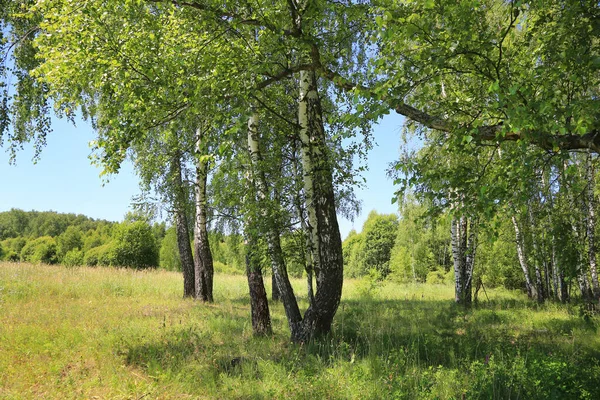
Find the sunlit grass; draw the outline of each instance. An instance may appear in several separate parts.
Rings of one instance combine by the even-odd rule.
[[[468,311],[453,304],[453,287],[441,285],[374,284],[367,281],[347,280],[331,337],[301,347],[290,343],[282,304],[271,304],[275,335],[265,338],[252,337],[245,277],[218,275],[215,280],[215,303],[209,305],[182,299],[182,279],[179,273],[99,268],[71,268],[0,263],[0,398],[14,399],[29,398],[336,398],[559,398],[600,398],[600,337],[597,330],[599,319],[584,312],[577,306],[529,303],[521,293],[488,289],[489,300],[480,292],[478,304]],[[307,308],[305,282],[301,279],[293,282],[302,307]]]

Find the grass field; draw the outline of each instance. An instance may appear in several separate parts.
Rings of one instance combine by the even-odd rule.
[[[134,399],[241,398],[303,398],[312,399],[341,398],[473,399],[506,398],[537,399],[600,398],[600,336],[597,329],[600,319],[576,305],[535,305],[516,293],[488,290],[489,297],[468,311],[453,305],[453,287],[447,286],[386,284],[378,288],[365,281],[347,281],[331,338],[304,346],[291,345],[281,304],[271,304],[275,335],[265,338],[252,337],[245,277],[218,275],[215,280],[215,304],[209,305],[182,299],[182,278],[178,273],[97,268],[71,268],[0,263],[0,399],[44,398]],[[299,295],[305,294],[303,279],[293,282]]]

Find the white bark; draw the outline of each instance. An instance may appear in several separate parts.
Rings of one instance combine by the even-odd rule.
[[[310,90],[311,79],[309,71],[300,71],[300,92],[299,111],[298,118],[300,127],[301,155],[301,159],[303,174],[303,179],[307,214],[308,218],[308,229],[310,242],[310,246],[309,250],[311,254],[314,267],[320,266],[320,256],[319,251],[320,245],[319,241],[315,191],[313,175],[313,158],[319,155],[318,149],[312,145],[309,130],[308,99],[317,97],[316,91]]]
[[[587,212],[588,210],[587,222],[588,251],[593,293],[595,298],[600,298],[600,289],[598,279],[596,254],[595,231],[596,220],[595,217],[595,206],[594,183],[594,174],[591,155],[588,155],[586,162],[586,175],[587,185],[586,189],[587,205]]]
[[[520,228],[517,220],[514,214],[511,218],[515,231],[517,251],[519,262],[523,272],[525,278],[526,286],[527,291],[530,298],[537,298],[537,293],[531,282],[528,264],[525,251],[524,242]]]

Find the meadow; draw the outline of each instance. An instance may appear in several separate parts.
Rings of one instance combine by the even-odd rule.
[[[173,272],[81,267],[74,268],[18,263],[0,263],[0,398],[113,399],[263,398],[372,399],[596,399],[600,398],[600,318],[581,305],[533,304],[522,293],[487,289],[487,296],[480,292],[478,303],[468,311],[453,304],[453,287],[445,285],[404,285],[393,283],[377,284],[367,280],[347,280],[331,337],[304,345],[291,344],[282,305],[271,302],[274,336],[253,338],[249,315],[249,302],[245,276],[217,275],[215,281],[215,304],[205,304],[182,298],[182,276]],[[304,280],[294,280],[295,289],[306,308]]]

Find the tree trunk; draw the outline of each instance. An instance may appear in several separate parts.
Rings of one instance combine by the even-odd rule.
[[[195,276],[193,256],[190,241],[189,228],[186,212],[186,198],[185,191],[183,187],[183,183],[180,154],[176,154],[173,158],[171,167],[173,184],[174,206],[174,212],[177,243],[179,255],[182,267],[184,282],[184,297],[194,297],[195,293]]]
[[[248,149],[252,165],[251,170],[251,178],[257,194],[257,201],[259,206],[262,210],[262,223],[263,230],[266,230],[266,240],[275,283],[280,295],[290,327],[294,327],[298,325],[302,318],[287,272],[281,248],[280,236],[269,204],[267,184],[264,172],[261,168],[261,164],[262,158],[259,145],[258,122],[258,113],[253,113],[248,121]]]
[[[477,233],[474,221],[469,221],[464,215],[459,218],[453,218],[451,225],[451,242],[454,265],[455,281],[455,301],[459,304],[467,306],[471,304],[472,300],[472,282],[477,243]]]
[[[258,258],[255,253],[257,246],[255,239],[248,239],[246,247],[246,270],[248,282],[251,308],[251,315],[253,331],[254,335],[270,335],[272,332],[272,328],[268,302],[267,295],[264,284],[262,270]],[[247,234],[247,237],[251,237],[253,234]]]
[[[306,221],[305,214],[303,211],[302,202],[303,201],[299,190],[294,196],[294,202],[304,239],[303,253],[305,270],[307,278],[307,293],[309,304],[313,304],[314,300],[313,277],[313,272],[314,270],[312,256],[312,242],[311,235],[312,233]],[[297,161],[295,157],[292,163],[294,177],[299,175]],[[296,148],[294,148],[294,154],[296,154]]]
[[[194,231],[194,244],[195,252],[194,256],[195,266],[195,278],[196,298],[204,301],[213,302],[213,282],[214,270],[212,254],[210,249],[207,225],[207,193],[206,195],[208,172],[208,162],[202,159],[202,134],[200,129],[196,130],[196,215]]]
[[[321,102],[318,94],[316,74],[311,71],[300,71],[300,82],[299,120],[304,183],[309,226],[312,233],[313,263],[316,276],[316,291],[313,302],[306,312],[300,328],[292,332],[293,341],[303,342],[330,332],[332,322],[340,302],[343,282],[343,270],[342,245],[336,213],[332,171],[329,159],[322,116]]]
[[[543,303],[545,299],[545,292],[541,273],[539,265],[540,253],[538,246],[536,236],[534,231],[533,233],[533,227],[535,226],[535,222],[532,210],[528,204],[528,218],[529,218],[531,238],[533,247],[533,253],[534,269],[536,281],[535,281],[537,297],[537,302]]]
[[[592,289],[594,298],[597,299],[600,297],[600,289],[598,280],[596,255],[595,234],[595,227],[596,223],[595,218],[594,175],[591,155],[588,155],[586,162],[586,173],[587,185],[586,189],[587,205],[587,224],[588,250],[590,269],[592,281]]]
[[[528,297],[531,299],[537,299],[537,293],[531,282],[525,248],[523,237],[517,220],[515,214],[511,218],[515,231],[516,243],[518,259],[524,275]]]
[[[271,299],[272,297],[272,301],[281,301],[281,296],[277,283],[276,277],[274,273],[272,273],[271,276],[271,280],[272,294]]]
[[[558,265],[556,251],[557,247],[556,238],[554,231],[554,223],[553,214],[555,210],[554,196],[550,186],[544,182],[544,186],[547,187],[547,197],[549,201],[550,209],[548,213],[549,225],[552,231],[551,244],[551,261],[552,277],[555,297],[565,304],[568,300],[568,292],[566,283],[564,279],[564,275],[562,267]]]

